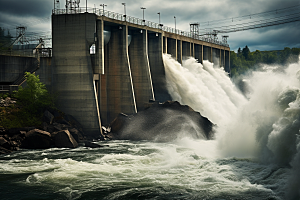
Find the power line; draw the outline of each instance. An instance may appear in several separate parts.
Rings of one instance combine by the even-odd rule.
[[[200,29],[200,31],[204,34],[199,34],[202,35],[208,35],[212,34],[212,29],[214,34],[215,33],[227,33],[247,30],[252,29],[261,28],[271,26],[300,21],[300,14],[299,7],[300,5],[296,6],[281,9],[277,10],[260,13],[238,17],[238,19],[239,19],[237,23],[233,24],[233,19],[231,24],[227,25],[223,22],[229,19],[222,20],[218,20],[212,21],[219,25],[218,21],[219,22],[223,21],[222,26],[213,27],[208,29]],[[256,18],[261,18],[265,17],[268,16],[269,18],[260,19],[255,21],[252,21]],[[247,21],[242,23],[239,23],[239,22],[247,20],[244,17],[248,17]],[[271,14],[272,12],[276,12],[276,14]],[[250,18],[249,17],[249,16],[255,16]]]
[[[201,22],[199,23],[202,27],[211,26],[219,24],[230,23],[240,21],[249,20],[257,18],[263,18],[267,17],[271,15],[279,15],[281,14],[295,12],[293,11],[299,12],[299,9],[300,5],[296,5],[294,6],[288,7],[286,8],[278,9],[270,11],[267,11],[259,13],[250,14],[242,16],[236,17],[232,17],[225,19],[215,20],[211,21]]]

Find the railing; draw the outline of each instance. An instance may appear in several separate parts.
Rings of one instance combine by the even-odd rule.
[[[0,91],[2,92],[6,91],[4,92],[9,91],[10,91],[10,86],[8,85],[0,85]]]
[[[136,17],[126,16],[122,14],[113,12],[106,10],[103,13],[103,9],[95,8],[87,8],[89,9],[83,8],[73,8],[71,9],[56,9],[52,10],[53,15],[54,14],[76,14],[88,12],[90,13],[94,13],[100,16],[104,16],[113,19],[122,21],[126,21],[133,24],[140,25],[144,25],[151,28],[161,29],[163,31],[180,35],[199,40],[216,44],[223,46],[229,47],[230,46],[226,43],[206,37],[193,34],[189,32],[183,31],[169,27],[165,26],[162,26],[161,24],[137,18]]]
[[[14,56],[31,57],[52,57],[52,48],[34,48],[36,49],[32,49],[16,50],[2,50],[0,51],[0,55],[9,56]]]

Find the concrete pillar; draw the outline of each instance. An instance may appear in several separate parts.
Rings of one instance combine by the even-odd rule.
[[[58,94],[57,101],[57,107],[64,112],[72,115],[81,123],[86,134],[92,136],[101,136],[101,124],[97,98],[93,76],[94,72],[92,66],[90,52],[90,46],[95,43],[94,38],[96,23],[96,14],[84,13],[83,14],[69,15],[52,15],[52,43],[53,47],[52,68],[52,89],[55,94]]]
[[[94,73],[97,74],[102,74],[106,73],[104,71],[104,24],[103,20],[97,20],[96,27],[96,55],[95,62]]]
[[[225,71],[229,73],[230,74],[231,73],[230,64],[230,51],[225,50]]]
[[[194,44],[194,55],[195,59],[197,59],[199,63],[203,63],[203,53],[202,48],[203,50],[203,46],[204,45]]]
[[[153,91],[151,74],[150,69],[148,58],[148,47],[147,30],[132,30],[131,34],[132,38],[131,42],[129,46],[129,56],[130,64],[132,75],[134,90],[137,108],[138,111],[144,110],[144,104],[149,102],[150,99],[155,100]]]
[[[211,62],[211,47],[205,46],[203,46],[203,60],[207,60]]]
[[[177,40],[177,61],[180,63],[182,63],[182,40]]]
[[[209,61],[213,63],[213,49],[214,48],[210,47],[210,54]]]
[[[168,38],[167,39],[167,44],[168,48],[167,49],[167,53],[171,55],[176,61],[177,59],[177,44],[176,40],[177,41],[176,39]]]
[[[110,39],[108,43],[104,49],[104,56],[105,60],[104,65],[104,75],[101,76],[101,115],[103,119],[103,123],[106,124],[110,123],[119,113],[132,114],[137,112],[135,97],[130,66],[128,54],[128,30],[127,26],[121,25],[117,25],[115,26],[111,26],[111,35]]]
[[[225,59],[225,51],[222,49],[220,49],[220,53],[221,67],[223,67],[225,70],[225,62],[224,57]]]
[[[216,48],[212,48],[212,62],[215,64],[213,65],[220,66],[220,50]]]
[[[191,56],[194,57],[195,57],[195,43],[191,43]]]
[[[167,37],[163,37],[163,53],[165,53],[166,55],[168,47],[167,44]]]
[[[182,41],[182,55],[183,59],[185,59],[190,56],[191,56],[191,47],[190,42],[188,42]]]
[[[171,100],[171,98],[167,90],[166,83],[165,75],[165,71],[163,61],[163,37],[161,33],[148,33],[148,54],[151,72],[151,74],[153,85],[155,100],[162,102],[169,100]],[[168,52],[170,48],[169,43],[168,42]]]

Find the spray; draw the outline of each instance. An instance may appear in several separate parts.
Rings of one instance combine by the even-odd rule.
[[[251,87],[250,92],[247,96],[247,99],[237,90],[228,77],[224,70],[205,60],[202,65],[193,58],[189,58],[183,62],[182,66],[174,60],[168,55],[164,55],[164,61],[168,86],[168,90],[172,98],[183,104],[187,104],[218,125],[216,136],[217,147],[222,157],[251,157],[267,164],[274,164],[279,167],[292,167],[291,171],[291,175],[286,186],[286,197],[289,199],[300,199],[300,182],[299,178],[300,156],[300,141],[299,137],[300,123],[300,62],[284,66],[264,66],[261,71],[252,72],[252,75],[244,78]]]

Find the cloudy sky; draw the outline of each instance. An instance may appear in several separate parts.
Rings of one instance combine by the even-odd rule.
[[[185,31],[189,31],[191,22],[200,22],[200,28],[204,28],[205,24],[211,23],[216,20],[231,19],[236,23],[234,19],[242,19],[237,17],[246,16],[252,14],[275,10],[279,10],[283,8],[300,5],[300,0],[210,0],[212,1],[204,0],[146,0],[142,1],[134,0],[87,0],[88,7],[93,7],[100,8],[100,4],[106,4],[105,10],[112,11],[118,13],[124,13],[124,7],[122,3],[126,3],[126,14],[129,16],[142,18],[142,12],[141,7],[145,7],[145,19],[154,22],[158,22],[158,12],[161,13],[161,21],[165,26],[174,27],[175,25],[174,16],[176,16],[176,28]],[[54,6],[54,0],[0,0],[0,27],[9,29],[13,36],[15,36],[15,27],[22,25],[27,26],[27,32],[42,33],[51,32],[51,13]],[[243,48],[247,44],[251,51],[260,50],[279,50],[285,47],[296,47],[300,48],[300,21],[291,23],[252,30],[235,32],[225,34],[229,36],[228,40],[231,50],[236,51],[239,47]],[[81,0],[80,7],[86,7],[86,0]],[[65,0],[60,0],[60,8],[64,8]],[[297,7],[298,11],[300,13],[300,7]],[[242,21],[243,24],[248,21]],[[220,26],[222,22],[217,25]]]

